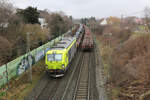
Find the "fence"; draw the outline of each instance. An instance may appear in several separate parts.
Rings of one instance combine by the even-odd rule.
[[[55,44],[53,43],[57,43],[65,34],[61,36],[60,36],[53,40],[35,49],[28,53],[23,55],[8,63],[4,65],[0,66],[0,88],[8,82],[9,82],[10,79],[15,78],[19,76],[26,71],[29,67],[29,63],[33,64],[32,65],[34,64],[43,58],[44,58],[45,54],[52,46],[53,45]],[[31,60],[28,60],[29,59]],[[28,62],[29,61],[31,62]]]

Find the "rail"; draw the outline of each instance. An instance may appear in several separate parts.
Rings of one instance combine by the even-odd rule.
[[[61,100],[65,100],[65,97],[67,93],[67,91],[69,87],[73,77],[75,73],[77,68],[79,67],[77,66],[81,63],[79,63],[83,58],[83,53],[81,51],[79,54],[79,58],[75,64],[76,64],[74,69],[73,70],[72,74],[71,75],[66,86],[63,94],[61,98]]]
[[[84,60],[82,62],[81,68],[82,67],[80,70],[77,81],[73,97],[73,100],[89,100],[90,98],[90,64],[86,62],[90,62],[90,53],[88,54],[89,53],[85,53]]]

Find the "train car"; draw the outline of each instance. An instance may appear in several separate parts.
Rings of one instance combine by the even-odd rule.
[[[78,38],[80,34],[81,34],[83,29],[83,25],[81,23],[80,26],[77,31],[75,35],[76,38]]]
[[[80,28],[79,29],[76,33],[75,38],[76,36],[77,40],[76,44],[77,48],[79,48],[82,41],[84,32],[84,28],[83,25],[80,24]]]
[[[84,26],[85,30],[85,33],[83,39],[82,46],[81,46],[83,51],[86,50],[92,50],[94,48],[94,44],[93,39],[91,32],[88,27]]]
[[[79,48],[82,41],[82,34],[80,34],[78,38],[76,43],[76,47]]]
[[[64,37],[59,43],[52,47],[52,49],[47,52],[46,55],[45,61],[46,65],[46,69],[47,73],[49,73],[50,76],[55,77],[59,77],[63,76],[65,72],[69,67],[69,65],[76,52],[76,38],[72,37]]]

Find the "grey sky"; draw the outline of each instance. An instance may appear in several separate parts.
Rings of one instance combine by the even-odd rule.
[[[76,18],[87,17],[94,16],[98,18],[106,17],[111,16],[116,16],[120,17],[121,15],[122,14],[126,16],[127,15],[142,15],[142,13],[137,13],[133,14],[131,13],[142,11],[146,6],[150,6],[150,0],[10,0],[15,6],[21,8],[25,8],[29,6],[33,6],[38,8],[39,9],[48,9],[51,11],[62,11],[66,13],[67,15],[71,15]]]

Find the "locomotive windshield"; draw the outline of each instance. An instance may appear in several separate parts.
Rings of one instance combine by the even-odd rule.
[[[47,60],[50,61],[54,61],[54,56],[52,54],[48,54],[47,56]]]
[[[48,54],[47,56],[47,60],[50,61],[61,61],[62,59],[62,54]]]
[[[55,61],[61,61],[62,59],[62,54],[55,54]]]

